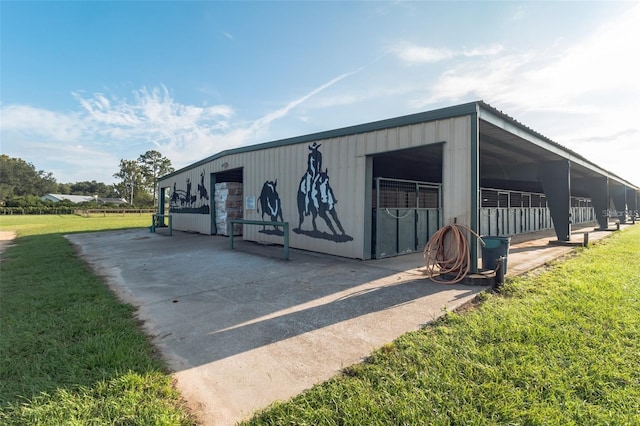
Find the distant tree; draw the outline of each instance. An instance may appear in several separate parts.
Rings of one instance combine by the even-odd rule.
[[[152,196],[148,191],[146,187],[143,172],[137,161],[131,160],[121,160],[120,165],[120,171],[113,175],[121,181],[114,185],[115,197],[121,197],[127,199],[130,205],[135,205],[140,207],[145,206],[152,206]]]
[[[3,154],[0,157],[0,199],[6,200],[16,196],[25,196],[30,195],[39,197],[47,193],[51,193],[57,191],[58,185],[52,173],[41,170],[36,170],[34,165],[20,158],[13,158]]]
[[[145,188],[152,194],[152,202],[155,206],[158,192],[157,187],[157,180],[158,178],[175,170],[171,165],[171,161],[156,150],[150,150],[139,156],[137,161],[141,168],[143,176]]]
[[[117,197],[117,194],[113,185],[106,185],[106,183],[94,181],[85,181],[67,184],[69,185],[69,190],[68,194],[75,195],[86,195],[93,196],[97,195],[100,197]]]
[[[144,190],[144,178],[142,169],[137,161],[133,160],[128,160],[120,159],[120,170],[112,176],[120,180],[120,182],[115,185],[116,189],[124,198],[128,199],[129,205],[134,206],[134,195]]]
[[[59,183],[58,186],[57,191],[56,189],[55,193],[62,194],[71,194],[71,184],[69,183]]]

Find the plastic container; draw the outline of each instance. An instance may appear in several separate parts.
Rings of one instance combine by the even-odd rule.
[[[507,271],[508,255],[510,243],[510,237],[483,236],[482,239],[486,245],[482,248],[482,263],[484,269],[495,270],[497,267],[499,258],[504,256],[504,272],[506,275]]]

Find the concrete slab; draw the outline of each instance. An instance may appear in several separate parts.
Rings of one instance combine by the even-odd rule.
[[[178,388],[205,425],[230,425],[275,401],[287,399],[321,381],[328,379],[345,367],[359,362],[376,348],[439,317],[446,310],[452,310],[469,301],[487,287],[435,284],[424,277],[421,254],[365,262],[293,250],[288,261],[282,260],[282,247],[263,246],[239,240],[232,252],[227,238],[176,232],[170,237],[150,233],[145,229],[68,235],[81,254],[124,300],[138,307],[138,316],[175,373]]]
[[[289,262],[282,259],[282,247],[236,241],[236,250],[230,250],[228,238],[176,232],[170,237],[139,230],[131,230],[68,235],[68,239],[123,300],[138,307],[138,317],[174,372],[179,390],[204,425],[230,425],[277,400],[285,400],[338,373],[342,368],[359,362],[377,348],[438,318],[446,310],[453,310],[471,300],[487,287],[479,286],[435,284],[426,278],[422,253],[371,261],[352,260],[291,249]],[[519,236],[512,239],[508,276],[522,273],[571,251],[571,247],[549,246],[547,236],[530,242]],[[592,233],[591,240],[599,238]]]

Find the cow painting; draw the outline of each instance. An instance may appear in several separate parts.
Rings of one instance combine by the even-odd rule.
[[[276,189],[277,185],[277,179],[274,181],[266,181],[263,185],[258,201],[258,213],[261,214],[261,218],[263,219],[266,214],[272,222],[278,222],[279,218],[281,222],[283,221],[281,200]],[[260,232],[282,235],[282,231],[276,226],[274,226],[274,230],[270,232],[266,232],[266,227],[263,226],[263,231]]]

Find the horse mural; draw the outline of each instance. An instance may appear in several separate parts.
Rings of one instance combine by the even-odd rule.
[[[200,183],[197,184],[197,193],[192,195],[192,190],[193,188],[191,178],[185,179],[186,189],[177,189],[177,182],[174,182],[170,202],[170,212],[175,213],[209,214],[210,210],[209,205],[209,195],[204,183],[205,175],[204,170],[200,175]]]
[[[322,173],[322,153],[318,150],[321,145],[315,143],[308,147],[310,151],[307,162],[307,170],[301,179],[298,189],[297,199],[299,218],[298,228],[294,229],[294,232],[307,235],[315,238],[321,238],[339,242],[352,241],[352,237],[346,235],[335,208],[337,201],[329,182],[328,168]],[[332,234],[324,232],[320,232],[317,227],[316,220],[319,215],[325,222]],[[313,231],[306,231],[302,230],[302,225],[305,219],[308,215],[312,215],[312,221]],[[334,222],[341,234],[337,233],[333,223]]]
[[[200,200],[203,201],[204,199],[209,200],[208,192],[205,186],[204,181],[205,177],[205,173],[203,170],[200,175],[200,183],[199,183],[197,188]]]
[[[258,201],[258,213],[261,214],[261,219],[263,219],[265,214],[269,217],[272,222],[277,222],[278,218],[283,221],[281,200],[280,200],[279,195],[276,189],[277,185],[277,179],[274,181],[266,181],[263,185]],[[266,227],[263,225],[263,230],[259,232],[274,234],[275,235],[283,235],[283,231],[274,225],[274,231],[267,232]]]
[[[309,147],[310,152],[308,156],[307,165],[307,170],[300,183],[298,195],[298,207],[300,213],[301,207],[301,196],[302,194],[302,199],[304,215],[308,216],[310,213],[311,193],[314,185],[314,180],[321,169],[322,165],[322,154],[317,150],[321,145],[315,143]],[[300,216],[299,228],[300,228],[304,217]]]

